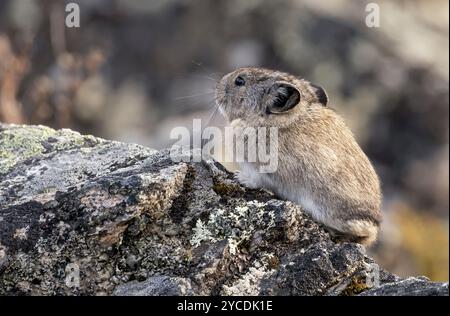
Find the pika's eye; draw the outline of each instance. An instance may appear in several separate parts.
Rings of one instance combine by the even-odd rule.
[[[234,82],[236,86],[241,86],[245,85],[245,80],[240,76],[238,76],[235,80],[235,82]]]

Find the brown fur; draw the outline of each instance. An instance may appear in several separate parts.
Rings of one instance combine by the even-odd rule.
[[[240,162],[242,171],[238,176],[241,182],[251,187],[262,187],[272,191],[280,197],[297,202],[315,219],[329,227],[334,232],[367,245],[375,241],[381,218],[381,191],[378,177],[369,160],[358,145],[349,129],[339,115],[327,106],[327,98],[324,90],[300,78],[281,72],[258,68],[241,68],[223,77],[217,86],[216,93],[217,102],[231,126],[238,127],[278,127],[278,168],[276,172],[263,174],[258,172],[259,163]],[[293,86],[300,94],[300,102],[286,112],[274,114],[267,113],[267,106],[274,102],[274,98],[269,89],[279,83]],[[245,85],[237,86],[234,82],[237,76],[245,78]]]

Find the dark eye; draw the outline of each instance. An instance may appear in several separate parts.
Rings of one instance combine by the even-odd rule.
[[[238,76],[235,80],[235,85],[237,86],[241,86],[245,85],[245,80],[240,76]]]

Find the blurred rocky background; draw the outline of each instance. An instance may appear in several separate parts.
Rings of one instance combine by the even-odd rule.
[[[81,28],[65,28],[65,0],[0,0],[0,121],[10,123],[42,124],[57,128],[66,127],[105,138],[137,143],[159,149],[171,145],[170,132],[174,126],[192,127],[192,118],[209,119],[214,107],[213,90],[216,80],[223,74],[237,67],[253,65],[279,69],[300,75],[326,88],[334,108],[343,115],[379,172],[383,184],[385,220],[379,242],[370,252],[386,269],[401,275],[425,275],[436,281],[448,281],[449,228],[448,223],[449,193],[449,9],[449,1],[375,1],[380,7],[380,28],[368,28],[365,23],[367,1],[316,1],[228,0],[218,1],[196,0],[73,0],[81,9]],[[222,126],[221,117],[214,117],[209,124]]]

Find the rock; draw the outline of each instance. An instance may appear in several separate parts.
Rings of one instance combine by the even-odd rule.
[[[373,288],[361,293],[361,295],[366,296],[389,296],[393,295],[418,296],[441,296],[448,295],[448,283],[436,283],[430,282],[425,278],[419,278],[411,277],[406,279],[391,283],[387,283],[381,286]]]
[[[157,276],[153,276],[142,282],[129,282],[122,285],[117,286],[114,292],[114,295],[125,296],[160,296],[193,295],[191,283],[189,279],[179,278],[180,277]]]
[[[240,186],[220,164],[210,159],[197,163],[173,161],[168,150],[156,151],[137,145],[104,140],[63,129],[58,131],[42,126],[0,125],[0,295],[9,295],[225,295],[448,295],[448,283],[434,283],[422,278],[402,279],[382,269],[367,255],[359,244],[334,242],[323,227],[316,223],[295,204],[280,200],[264,190],[252,190]]]

